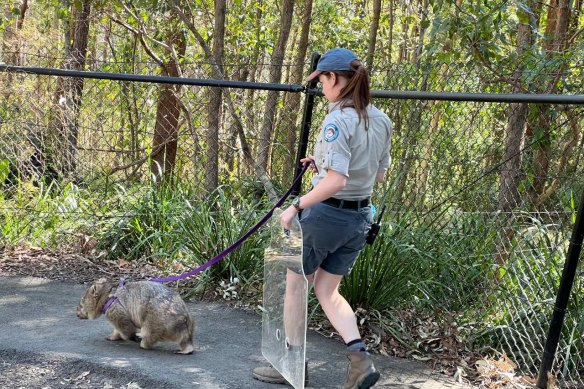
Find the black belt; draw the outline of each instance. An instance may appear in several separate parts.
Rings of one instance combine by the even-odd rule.
[[[370,204],[369,198],[364,199],[360,200],[343,200],[331,197],[321,202],[323,203],[337,208],[348,209],[357,209],[361,208],[366,207]]]

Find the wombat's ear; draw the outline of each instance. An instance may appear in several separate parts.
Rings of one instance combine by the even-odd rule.
[[[101,278],[94,282],[90,289],[90,293],[96,297],[100,294],[104,287],[108,282],[106,278]]]

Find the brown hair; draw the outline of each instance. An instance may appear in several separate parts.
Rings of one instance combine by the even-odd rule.
[[[353,107],[356,111],[360,120],[364,118],[366,127],[368,127],[368,120],[366,108],[370,103],[371,99],[370,92],[370,78],[367,70],[359,60],[353,60],[351,63],[351,70],[347,71],[333,71],[336,73],[347,78],[349,83],[340,91],[339,100],[342,101],[340,105],[341,109],[345,107]]]

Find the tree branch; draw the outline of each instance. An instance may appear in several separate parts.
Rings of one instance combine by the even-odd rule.
[[[570,151],[577,145],[580,132],[578,122],[566,106],[564,110],[568,120],[572,136],[564,145],[562,148],[562,152],[558,167],[557,176],[562,175],[568,163],[569,155]],[[560,186],[560,182],[558,178],[555,178],[549,186],[538,197],[534,203],[535,206],[539,207],[552,196],[556,189]]]
[[[245,162],[256,169],[258,171],[257,176],[263,184],[266,191],[271,200],[275,202],[278,198],[273,185],[269,179],[266,171],[256,162],[251,153],[251,148],[246,138],[241,119],[236,111],[234,102],[229,93],[225,94],[227,100],[229,111],[235,122],[235,126],[241,143]],[[172,8],[176,11],[179,16],[193,34],[203,50],[208,61],[210,62],[213,69],[213,77],[223,79],[224,76],[218,64],[219,63],[212,53],[205,41],[192,22],[177,5],[175,0]]]
[[[138,30],[126,23],[122,21],[111,15],[108,17],[114,22],[120,25],[133,33],[140,41],[146,52],[159,66],[164,67],[164,62],[153,52],[145,41],[143,35],[142,31]]]

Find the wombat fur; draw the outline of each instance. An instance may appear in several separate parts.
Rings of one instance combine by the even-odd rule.
[[[134,340],[138,341],[137,337],[141,338],[140,347],[144,349],[149,349],[159,341],[170,341],[178,343],[180,349],[176,353],[185,354],[191,354],[194,350],[193,345],[194,323],[188,312],[186,305],[178,293],[159,283],[148,281],[128,282],[123,285],[101,278],[93,283],[84,294],[77,309],[77,318],[82,319],[96,319],[101,315],[108,299],[113,299],[105,314],[106,319],[113,325],[114,329],[108,340]]]

